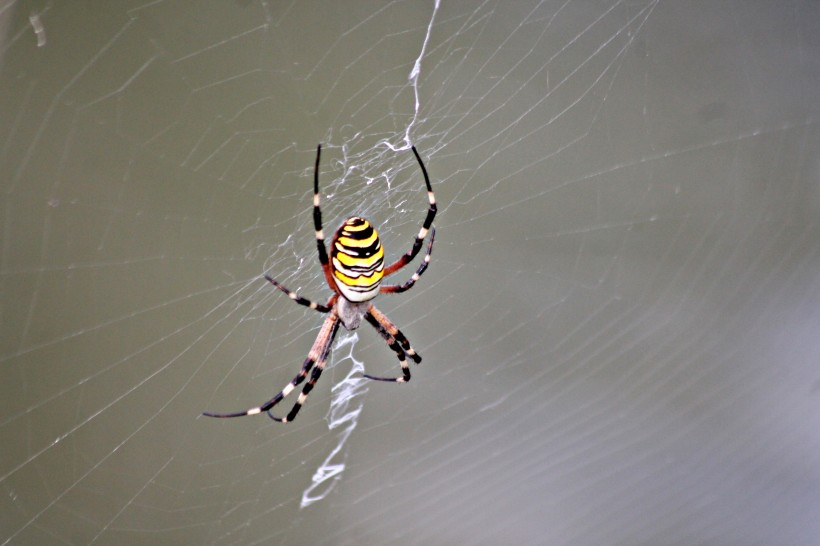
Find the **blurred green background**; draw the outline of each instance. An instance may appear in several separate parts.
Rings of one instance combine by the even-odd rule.
[[[0,544],[811,544],[820,537],[820,357],[819,169],[820,9],[816,2],[579,1],[535,2],[197,2],[7,2],[0,10],[0,313]],[[316,257],[310,206],[316,143],[324,143],[322,182],[326,234],[354,213],[378,224],[389,259],[407,250],[427,208],[423,182],[408,146],[415,143],[427,163],[440,204],[433,264],[412,292],[376,300],[425,358],[408,385],[370,384],[356,377],[398,373],[395,357],[372,328],[341,334],[332,361],[296,422],[282,426],[260,416],[220,422],[199,417],[200,412],[242,410],[270,398],[296,374],[321,325],[321,317],[289,301],[260,278],[266,272],[317,301],[329,297]]]

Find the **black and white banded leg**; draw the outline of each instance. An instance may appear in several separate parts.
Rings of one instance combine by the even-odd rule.
[[[320,202],[319,181],[319,169],[321,153],[321,143],[317,147],[317,152],[314,171],[313,219],[315,232],[315,236],[320,263],[328,285],[335,293],[337,289],[333,278],[326,246],[325,245]]]
[[[429,205],[428,211],[422,226],[410,250],[408,251],[396,261],[388,266],[384,270],[384,276],[388,276],[405,266],[413,260],[421,249],[424,240],[431,227],[437,211],[437,207],[434,194],[432,188],[426,168],[415,147],[416,146],[412,146],[412,150],[421,168],[424,178],[427,190]]]
[[[265,412],[274,420],[282,422],[291,421],[298,412],[320,375],[323,368],[340,323],[337,315],[332,312],[326,319],[299,373],[292,379],[290,383],[275,396],[260,406],[239,412],[223,413],[204,412],[204,416],[219,418],[232,418],[258,414]],[[271,415],[270,410],[285,398],[300,384],[304,381],[314,365],[316,365],[309,383],[305,387],[296,404],[284,420]]]
[[[294,405],[288,414],[284,418],[279,418],[273,415],[270,410],[266,410],[269,417],[278,422],[285,423],[292,422],[306,401],[310,393],[320,377],[326,365],[326,362],[329,355],[333,339],[334,339],[340,324],[339,317],[334,313],[327,318],[323,327],[323,332],[329,323],[328,339],[322,346],[310,378],[303,388]],[[292,389],[299,383],[289,385]],[[314,344],[315,350],[318,344]]]
[[[264,275],[264,278],[281,291],[285,293],[290,299],[299,304],[318,311],[325,314],[331,310],[338,296],[334,294],[330,298],[326,304],[320,304],[300,296],[297,293],[290,290],[268,275]]]
[[[408,281],[401,285],[384,285],[380,287],[380,293],[400,293],[409,289],[418,281],[420,277],[425,271],[430,263],[434,240],[435,240],[435,228],[432,228],[427,251],[420,265]]]
[[[411,373],[405,357],[410,357],[417,364],[421,363],[422,357],[413,349],[405,336],[386,316],[371,305],[365,319],[379,332],[379,334],[384,338],[388,345],[396,354],[399,360],[402,371],[402,377],[381,377],[364,374],[365,378],[381,381],[394,382],[409,382],[411,378]]]

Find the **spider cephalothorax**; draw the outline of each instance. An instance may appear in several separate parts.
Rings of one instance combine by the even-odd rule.
[[[422,170],[427,190],[429,206],[424,222],[410,250],[388,266],[384,267],[384,252],[376,229],[365,219],[355,216],[348,218],[336,232],[331,242],[330,256],[324,243],[319,190],[319,167],[322,147],[318,145],[314,173],[313,217],[319,258],[328,286],[334,292],[325,304],[320,304],[302,297],[286,288],[270,276],[264,275],[267,280],[297,303],[328,315],[300,371],[282,391],[262,405],[245,411],[230,413],[204,412],[206,416],[222,418],[238,417],[266,412],[275,421],[288,422],[293,420],[321,375],[340,323],[350,330],[357,329],[363,319],[371,324],[385,340],[398,357],[402,371],[401,377],[378,377],[367,375],[363,377],[380,381],[407,382],[411,376],[406,356],[418,364],[422,359],[412,348],[408,340],[394,324],[372,304],[371,300],[381,293],[399,293],[410,289],[429,265],[436,232],[432,225],[437,209],[434,195],[426,168],[415,147],[411,148]],[[410,279],[400,285],[381,285],[382,279],[401,269],[412,261],[420,250],[429,231],[430,237],[427,251],[421,263]],[[272,415],[270,410],[306,379],[310,372],[310,377],[293,407],[286,417],[280,418]]]

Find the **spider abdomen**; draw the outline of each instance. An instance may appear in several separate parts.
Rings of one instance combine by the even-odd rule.
[[[359,217],[352,217],[347,219],[337,231],[331,244],[330,255],[330,262],[333,278],[342,296],[351,302],[363,302],[373,299],[379,292],[379,286],[383,277],[384,253],[377,231],[367,220]]]

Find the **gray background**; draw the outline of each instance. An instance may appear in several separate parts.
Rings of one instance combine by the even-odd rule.
[[[5,2],[0,9],[0,245],[0,544],[815,544],[820,542],[820,283],[818,205],[820,15],[817,2],[606,1],[472,2],[274,2]],[[389,258],[408,249],[427,208],[421,176],[406,146],[405,134],[427,160],[440,205],[434,263],[411,293],[376,300],[426,358],[409,385],[366,384],[352,376],[397,373],[396,358],[369,327],[341,336],[330,367],[296,421],[283,427],[261,416],[223,422],[201,418],[200,411],[244,410],[272,396],[296,373],[321,324],[321,316],[295,305],[259,278],[266,271],[317,300],[329,296],[316,260],[310,216],[310,187],[316,142],[326,143],[322,172],[327,233],[350,214],[364,214],[379,226]],[[312,478],[325,461],[344,466],[311,490]],[[356,388],[353,397],[330,391],[335,384]],[[306,491],[320,500],[300,509]],[[340,426],[330,407],[351,417]],[[407,78],[419,59],[417,86]]]

